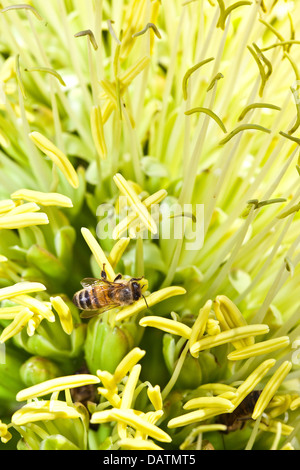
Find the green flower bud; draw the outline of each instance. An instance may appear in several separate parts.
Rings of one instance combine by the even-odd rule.
[[[178,379],[176,383],[176,386],[181,389],[186,389],[198,387],[202,382],[202,369],[200,364],[197,358],[194,358],[188,353],[185,360],[180,372]]]
[[[64,264],[57,258],[51,253],[45,249],[37,245],[32,245],[28,250],[27,255],[27,259],[28,263],[36,267],[43,273],[51,278],[56,280],[59,282],[63,282],[68,277],[68,272]]]
[[[23,363],[20,369],[20,375],[25,385],[28,387],[39,383],[59,376],[63,374],[57,364],[50,360],[46,358],[37,356],[33,356]]]
[[[55,240],[54,238],[56,252],[59,260],[62,262],[67,270],[71,266],[72,260],[72,255],[73,247],[75,240],[76,236],[76,232],[74,228],[70,226],[66,226],[59,229],[55,235]]]
[[[118,364],[122,359],[130,350],[130,345],[128,339],[128,331],[125,335],[124,330],[119,327],[112,327],[108,324],[104,322],[100,316],[90,319],[87,330],[87,337],[85,343],[85,357],[87,365],[91,373],[95,374],[98,369],[113,372]]]
[[[32,336],[29,336],[24,328],[18,335],[16,335],[13,339],[18,346],[26,350],[29,354],[45,357],[51,360],[54,360],[61,364],[65,372],[74,370],[74,361],[81,361],[84,341],[86,332],[86,325],[82,323],[75,324],[72,332],[69,336],[64,332],[58,319],[53,323],[51,323],[46,320],[43,320],[40,325]]]
[[[96,430],[92,429],[89,429],[88,434],[89,449],[92,450],[99,450],[100,446],[105,443],[110,438],[112,431],[112,425],[109,423],[101,423]]]
[[[58,434],[54,435],[52,435],[43,440],[40,445],[40,450],[80,450],[76,445],[62,435]]]
[[[15,398],[18,391],[24,387],[22,380],[20,376],[20,368],[24,359],[24,354],[8,345],[4,344],[5,345],[0,345],[1,349],[0,364],[0,408],[1,412],[7,408],[8,409],[16,404]]]

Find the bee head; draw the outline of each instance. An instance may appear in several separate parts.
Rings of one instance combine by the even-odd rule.
[[[140,299],[142,294],[141,289],[141,287],[139,283],[135,281],[133,281],[131,285],[132,287],[133,298],[135,301]]]

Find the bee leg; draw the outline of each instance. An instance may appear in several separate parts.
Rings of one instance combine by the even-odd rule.
[[[115,277],[114,282],[122,278],[122,274],[120,273]]]
[[[138,281],[144,278],[143,275],[142,277],[136,278],[131,278],[131,281]]]
[[[107,277],[105,269],[105,263],[103,263],[103,268],[101,272],[101,279],[106,280]]]

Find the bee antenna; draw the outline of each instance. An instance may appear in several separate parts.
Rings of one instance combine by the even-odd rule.
[[[146,304],[147,308],[149,308],[148,304],[146,300],[146,298],[143,294],[142,297],[143,297]]]

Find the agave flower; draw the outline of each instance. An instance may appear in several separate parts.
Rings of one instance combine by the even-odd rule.
[[[27,4],[1,1],[0,74],[0,448],[63,450],[115,449],[174,450],[183,449],[299,449],[299,418],[300,396],[299,370],[300,192],[299,128],[300,124],[299,15],[295,2],[280,0],[225,1],[197,0],[162,2],[158,0],[49,1],[33,0]],[[109,283],[136,278],[142,293],[132,304],[108,307],[83,318],[71,299],[85,277],[100,278],[104,268]]]

